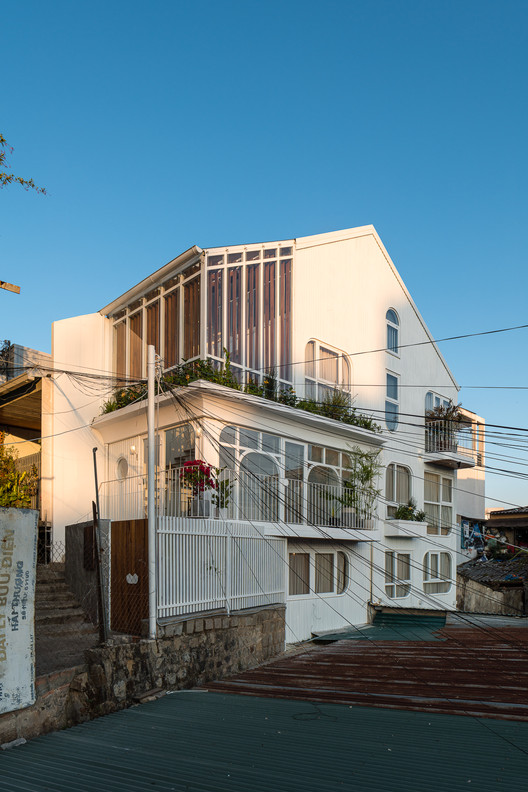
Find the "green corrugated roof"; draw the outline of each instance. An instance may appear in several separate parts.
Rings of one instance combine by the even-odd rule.
[[[445,614],[406,614],[391,612],[376,613],[372,624],[359,627],[351,627],[331,633],[325,633],[313,639],[315,643],[328,643],[340,640],[404,641],[442,641],[446,639],[434,634],[445,626],[446,619]]]
[[[480,792],[505,792],[520,788],[525,778],[528,746],[528,723],[390,710],[191,691],[173,695],[63,731],[44,736],[0,755],[0,785],[3,792],[141,792],[154,790],[168,792],[327,792],[335,789],[358,792],[453,792],[473,790]]]

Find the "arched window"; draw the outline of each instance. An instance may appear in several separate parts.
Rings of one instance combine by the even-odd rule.
[[[424,592],[429,594],[446,593],[451,587],[451,571],[452,567],[450,554],[446,552],[430,552],[425,554],[423,568],[423,584]]]
[[[240,476],[239,476],[241,519],[269,521],[276,521],[278,517],[279,491],[279,473],[277,464],[271,457],[261,453],[249,452],[243,458],[240,465]]]
[[[310,471],[308,477],[308,524],[326,526],[337,525],[340,521],[341,505],[336,497],[340,494],[339,478],[333,469],[315,465]]]
[[[386,313],[387,329],[387,350],[395,354],[399,354],[399,319],[397,314],[394,309],[390,308]]]
[[[345,553],[341,551],[337,551],[337,579],[336,594],[343,594],[348,587],[349,579],[349,566],[348,559]]]

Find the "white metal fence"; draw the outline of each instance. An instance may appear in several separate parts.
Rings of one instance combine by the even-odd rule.
[[[250,523],[204,519],[198,521],[192,518],[160,517],[158,524],[158,617],[162,618],[222,608],[228,611],[286,602],[286,539],[262,536]]]
[[[283,479],[276,476],[259,476],[225,470],[213,486],[193,486],[186,481],[182,467],[158,472],[157,481],[157,509],[160,517],[197,518],[257,522],[279,522],[369,530],[374,527],[372,499],[363,496],[362,492],[345,485],[330,485]],[[146,476],[126,477],[126,479],[107,482],[102,485],[102,500],[104,517],[115,520],[138,519],[146,516]]]

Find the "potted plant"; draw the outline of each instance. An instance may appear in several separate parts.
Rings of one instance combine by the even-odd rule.
[[[189,504],[189,516],[199,516],[208,517],[210,513],[210,498],[206,497],[207,493],[216,488],[216,481],[214,475],[214,469],[202,460],[193,460],[184,463],[183,468],[180,473],[180,483],[182,487],[188,488],[192,499]]]

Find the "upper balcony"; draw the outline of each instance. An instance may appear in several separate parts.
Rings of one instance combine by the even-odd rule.
[[[199,532],[199,519],[209,519],[227,521],[241,521],[261,524],[263,535],[278,535],[292,538],[303,537],[375,541],[378,522],[373,512],[373,504],[366,502],[360,495],[344,485],[335,486],[280,478],[276,476],[257,476],[229,470],[222,471],[219,476],[199,475],[193,477],[186,468],[171,468],[157,473],[156,500],[157,514],[162,517],[195,518]],[[147,476],[131,476],[123,479],[106,482],[102,485],[102,505],[104,518],[114,520],[140,519],[147,516]]]
[[[460,420],[451,420],[425,416],[425,451],[424,460],[429,463],[452,469],[474,468],[478,463],[478,452],[474,447],[472,425],[470,421]]]

